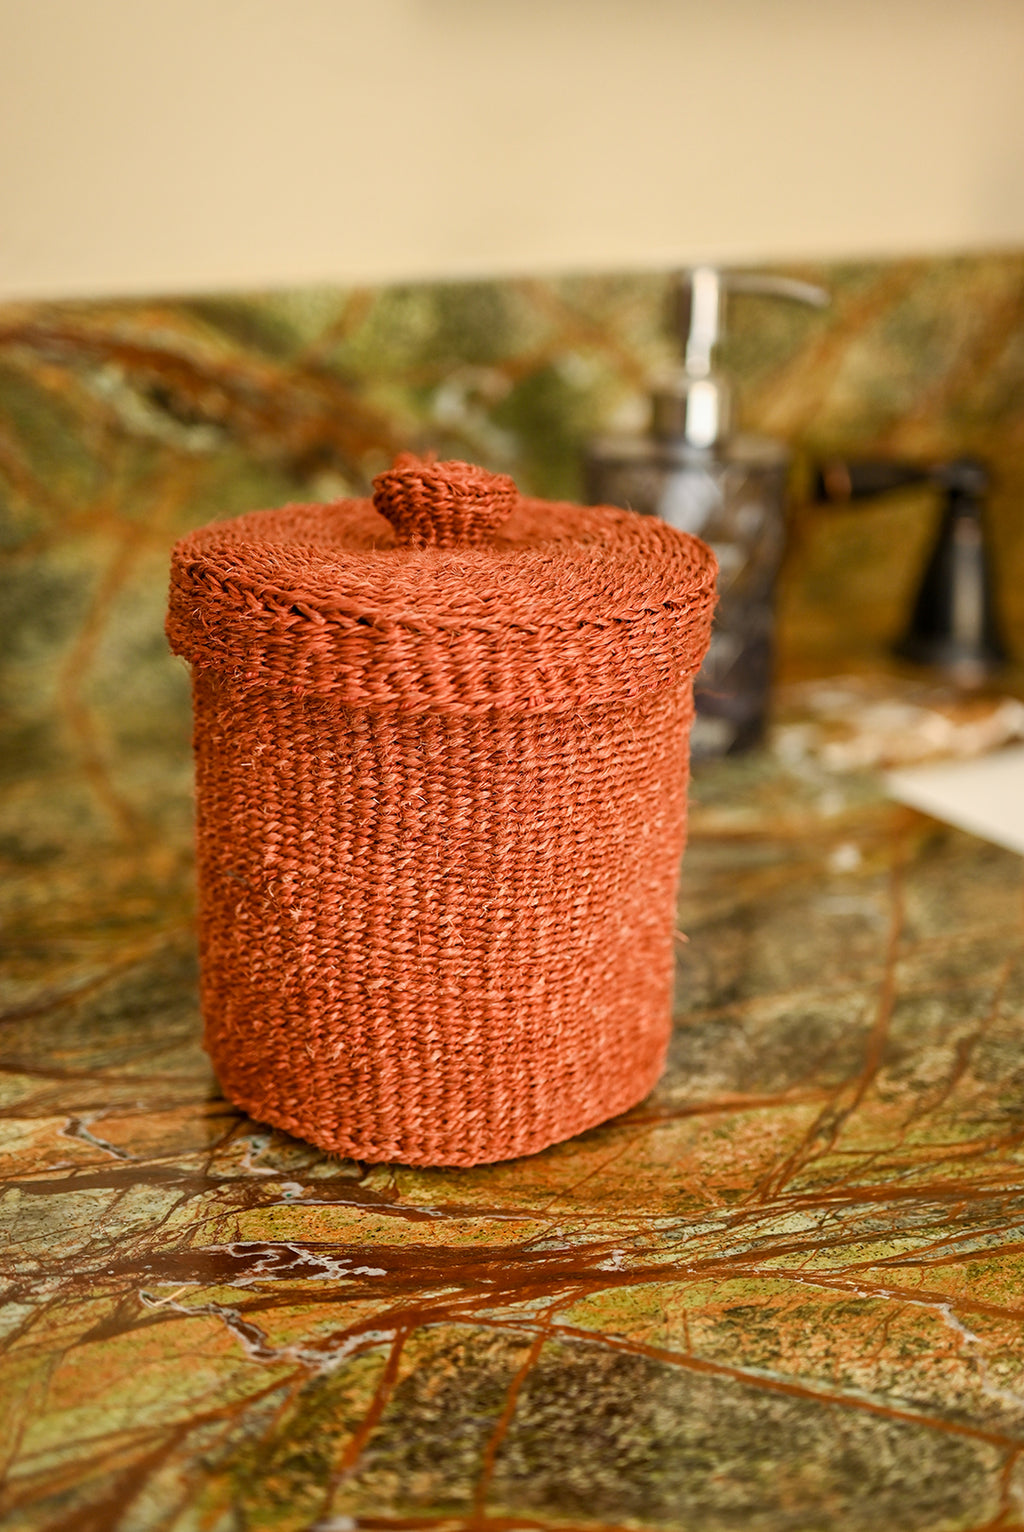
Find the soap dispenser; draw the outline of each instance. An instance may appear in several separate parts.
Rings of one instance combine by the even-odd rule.
[[[697,716],[690,744],[695,757],[738,753],[757,743],[764,730],[772,671],[774,586],[784,542],[784,506],[790,454],[786,445],[773,439],[734,434],[730,387],[715,366],[715,350],[724,332],[727,295],[738,292],[793,300],[821,308],[830,301],[826,292],[814,285],[788,278],[699,266],[680,273],[675,284],[675,321],[682,347],[682,365],[651,392],[650,428],[646,434],[603,438],[593,444],[586,460],[586,489],[591,503],[619,505],[660,517],[675,528],[698,535],[712,546],[719,562],[719,600],[710,649],[695,686]]]

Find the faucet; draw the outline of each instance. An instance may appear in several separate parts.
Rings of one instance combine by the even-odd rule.
[[[1007,663],[1007,652],[1001,636],[993,594],[984,513],[991,477],[987,464],[976,458],[965,456],[924,465],[897,459],[830,460],[820,466],[815,480],[815,499],[834,504],[870,500],[909,486],[924,484],[934,486],[943,497],[943,509],[933,547],[927,559],[908,625],[893,649],[898,657],[943,671],[960,686],[976,687]]]

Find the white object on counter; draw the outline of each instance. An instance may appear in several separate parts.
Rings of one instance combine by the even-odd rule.
[[[968,762],[923,767],[891,772],[884,778],[890,796],[930,815],[1024,855],[1024,746],[1014,746]]]

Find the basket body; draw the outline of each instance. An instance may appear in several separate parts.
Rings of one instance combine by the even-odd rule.
[[[473,1165],[533,1152],[605,1120],[642,1099],[660,1075],[670,1029],[676,880],[684,839],[692,681],[707,648],[714,598],[715,558],[699,541],[627,511],[522,500],[511,480],[465,465],[402,460],[375,481],[375,499],[259,512],[197,530],[174,548],[167,630],[172,647],[193,665],[202,997],[207,1046],[226,1096],[253,1116],[340,1155],[427,1165]]]
[[[555,713],[409,714],[339,706],[332,697],[296,697],[278,689],[239,685],[207,671],[194,684],[203,1011],[208,1049],[227,1097],[253,1116],[340,1155],[424,1165],[472,1165],[531,1153],[611,1117],[643,1099],[661,1073],[670,1027],[676,882],[685,833],[687,740],[692,711],[692,680],[634,699]]]

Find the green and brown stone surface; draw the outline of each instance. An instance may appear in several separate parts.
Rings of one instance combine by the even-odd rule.
[[[634,406],[648,368],[663,358],[660,279],[605,278],[3,310],[0,314],[0,624],[5,712],[0,815],[4,962],[0,1040],[0,1271],[0,1527],[45,1532],[348,1532],[363,1528],[495,1532],[647,1528],[784,1532],[886,1528],[1006,1532],[1024,1527],[1024,892],[1022,859],[886,802],[875,781],[759,757],[697,773],[680,920],[677,1028],[667,1075],[647,1102],[621,1119],[530,1159],[466,1172],[337,1162],[241,1117],[221,1099],[202,1049],[196,990],[187,677],[161,634],[170,541],[191,525],[256,506],[362,490],[398,446],[431,446],[512,472],[531,493],[574,495],[585,437]],[[836,292],[827,317],[738,302],[732,346],[749,426],[787,435],[802,450],[986,455],[998,476],[991,531],[1008,640],[1024,652],[1024,257],[806,270]],[[935,516],[925,493],[842,514],[796,504],[781,600],[783,673],[793,678],[875,668],[902,618]]]

